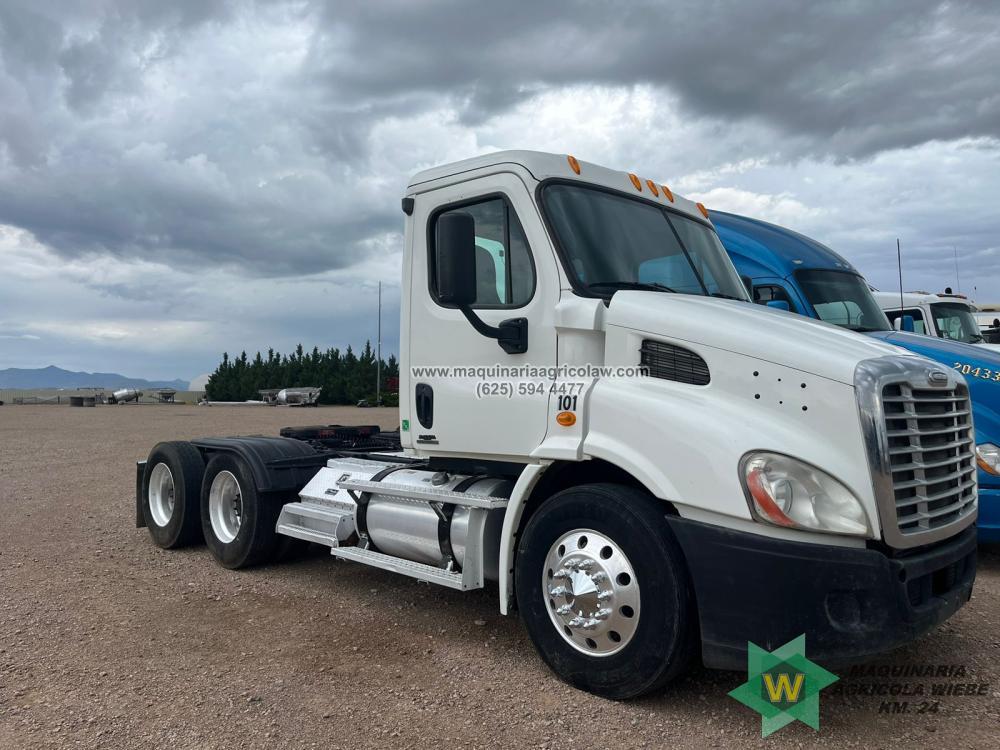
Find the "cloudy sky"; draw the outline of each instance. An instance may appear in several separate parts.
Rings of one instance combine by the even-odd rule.
[[[189,378],[213,368],[224,350],[358,345],[375,336],[376,283],[385,283],[385,349],[397,350],[401,219],[398,202],[410,173],[432,165],[504,148],[545,149],[640,173],[710,205],[775,221],[822,240],[850,258],[877,287],[895,290],[895,237],[903,240],[906,287],[933,289],[956,284],[952,248],[958,248],[960,285],[983,301],[1000,301],[1000,10],[996,3],[911,0],[814,3],[789,0],[746,2],[458,2],[402,0],[372,2],[56,1],[4,0],[0,2],[0,367],[60,366],[154,378]]]

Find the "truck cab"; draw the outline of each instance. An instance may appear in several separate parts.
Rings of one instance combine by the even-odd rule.
[[[904,313],[914,317],[915,332],[909,333],[894,329],[885,314],[899,318],[899,294],[873,293],[865,280],[848,261],[822,243],[788,229],[762,221],[715,210],[710,214],[725,248],[740,273],[751,280],[755,303],[783,300],[790,312],[819,320],[887,342],[964,373],[970,386],[979,453],[978,470],[980,500],[979,537],[982,541],[1000,541],[1000,465],[992,459],[1000,442],[1000,357],[987,347],[962,342],[955,337],[939,337],[925,326],[935,326],[935,315],[943,319],[953,313],[937,312],[939,305],[966,307],[965,303],[929,295],[904,294]],[[882,310],[893,299],[896,308]],[[956,324],[963,330],[967,322]]]
[[[973,314],[978,324],[986,343],[995,344],[1000,344],[1000,306],[992,303],[976,303],[976,310]]]
[[[941,623],[969,600],[975,576],[977,493],[972,419],[965,377],[871,337],[753,305],[704,208],[653,180],[557,154],[505,150],[415,174],[401,201],[405,230],[401,285],[400,426],[394,436],[330,426],[285,431],[276,437],[213,438],[158,445],[137,470],[137,514],[156,543],[167,548],[204,539],[217,562],[235,569],[274,560],[288,539],[325,545],[338,560],[387,570],[464,592],[495,584],[501,613],[519,613],[540,656],[560,678],[582,689],[618,700],[654,691],[684,672],[695,658],[712,667],[745,669],[749,641],[771,650],[805,633],[812,658],[832,662],[860,659],[910,641]]]
[[[899,293],[874,291],[873,295],[895,329],[902,330],[904,321],[909,325],[908,317],[912,319],[913,332],[953,341],[981,346],[994,351],[1000,351],[1000,345],[990,343],[982,333],[980,324],[975,315],[977,309],[961,295],[912,292]]]

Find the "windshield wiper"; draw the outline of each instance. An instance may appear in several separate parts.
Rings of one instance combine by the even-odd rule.
[[[600,281],[587,284],[587,289],[604,287],[614,289],[641,290],[659,291],[675,293],[675,290],[665,285],[655,282],[617,281]]]
[[[747,299],[725,293],[719,292],[712,292],[709,296],[720,298],[733,300],[740,301],[745,301]]]

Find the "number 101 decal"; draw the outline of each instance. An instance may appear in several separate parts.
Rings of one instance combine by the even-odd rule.
[[[565,395],[558,397],[558,407],[560,411],[577,411],[577,395]]]

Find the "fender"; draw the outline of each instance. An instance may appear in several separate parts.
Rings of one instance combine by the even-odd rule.
[[[256,436],[194,439],[190,442],[206,455],[206,463],[211,453],[224,452],[238,456],[249,466],[258,490],[265,493],[280,492],[297,492],[325,465],[330,456],[326,453],[318,453],[307,443],[293,438]]]
[[[520,474],[512,490],[505,513],[501,532],[498,577],[501,615],[508,615],[513,597],[513,569],[515,554],[516,536],[525,504],[549,464],[528,464]]]

